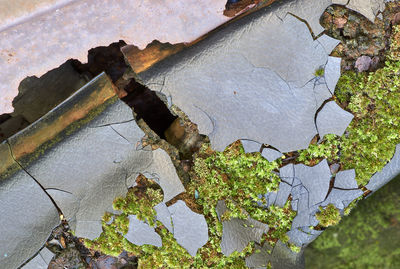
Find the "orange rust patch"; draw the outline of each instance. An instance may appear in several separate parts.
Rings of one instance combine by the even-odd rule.
[[[173,45],[169,43],[162,43],[156,40],[149,44],[145,49],[141,50],[137,47],[133,45],[127,45],[121,49],[124,55],[128,61],[132,68],[135,73],[139,73],[146,70],[156,63],[164,59],[169,56],[174,54],[184,49],[187,46],[182,43],[175,44]]]

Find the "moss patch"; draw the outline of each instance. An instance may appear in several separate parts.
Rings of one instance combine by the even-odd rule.
[[[393,27],[394,34],[391,41],[391,45],[385,66],[372,73],[357,73],[352,71],[344,72],[337,85],[335,92],[335,100],[339,105],[353,114],[354,118],[343,136],[326,135],[322,143],[312,145],[307,149],[300,152],[298,161],[311,165],[325,158],[332,162],[339,162],[343,169],[355,169],[357,183],[362,186],[366,185],[373,174],[381,170],[388,161],[393,157],[396,144],[400,143],[400,59],[399,55],[400,47],[399,36],[400,26]]]
[[[336,208],[333,204],[329,204],[326,208],[319,207],[320,212],[316,212],[316,218],[323,227],[327,227],[331,226],[336,225],[340,222],[341,218],[339,209]]]
[[[103,217],[103,232],[99,238],[93,241],[86,240],[86,245],[91,249],[100,251],[106,254],[117,256],[124,250],[139,257],[139,268],[246,268],[244,258],[252,253],[254,249],[254,243],[250,243],[241,253],[235,252],[228,257],[224,256],[221,252],[220,246],[222,234],[222,224],[218,219],[215,209],[218,200],[225,200],[229,210],[225,217],[226,219],[234,217],[245,218],[244,209],[253,218],[269,225],[270,231],[263,238],[273,245],[279,239],[287,243],[286,232],[290,230],[291,223],[296,213],[290,209],[290,201],[287,202],[284,208],[273,206],[267,209],[257,206],[257,201],[266,202],[258,198],[258,194],[263,194],[269,191],[277,191],[280,182],[279,177],[273,172],[280,166],[278,161],[270,163],[258,153],[245,154],[241,142],[236,142],[230,146],[223,152],[212,151],[208,144],[204,144],[194,160],[194,168],[191,174],[192,181],[186,186],[187,192],[179,196],[191,209],[205,216],[209,230],[209,239],[206,245],[199,249],[195,257],[190,256],[188,252],[176,242],[171,233],[159,222],[154,222],[155,212],[153,207],[162,200],[162,194],[157,184],[148,180],[141,176],[137,180],[138,185],[130,190],[126,196],[118,198],[114,201],[114,208],[123,212],[120,216],[108,213]],[[128,216],[131,214],[137,215],[139,219],[145,220],[151,225],[157,227],[156,232],[162,237],[162,248],[146,245],[140,247],[132,244],[122,236],[128,232]]]
[[[306,268],[327,268],[344,269],[353,268],[357,269],[372,268],[400,268],[400,243],[398,239],[400,236],[400,209],[398,205],[400,204],[400,177],[397,177],[370,197],[364,200],[359,202],[357,207],[352,210],[349,217],[344,217],[339,225],[330,228],[325,231],[305,250],[306,262]]]

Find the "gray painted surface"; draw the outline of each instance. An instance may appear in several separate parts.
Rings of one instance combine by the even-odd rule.
[[[326,158],[318,164],[312,167],[309,167],[302,164],[295,165],[295,173],[296,177],[300,180],[309,193],[309,206],[311,206],[324,201],[325,198],[329,189],[329,187],[331,176],[330,170]]]
[[[58,213],[56,209],[49,198],[39,186],[28,174],[21,170],[12,176],[12,178],[0,181],[0,257],[0,268],[16,268],[22,265],[25,261],[31,257],[43,246],[50,234],[53,228],[58,225],[60,221]]]
[[[321,138],[327,134],[335,134],[339,136],[343,135],[345,130],[350,123],[354,116],[350,113],[346,111],[339,107],[335,101],[330,101],[324,105],[317,115],[316,123],[317,125],[317,129]]]
[[[146,244],[149,245],[153,245],[158,247],[162,247],[162,242],[161,238],[159,234],[155,232],[154,227],[149,226],[148,224],[140,220],[134,215],[130,215],[128,216],[129,220],[129,228],[128,233],[124,236],[127,240],[136,245],[141,246]]]
[[[340,209],[344,209],[345,205],[344,206],[344,201],[352,201],[357,198],[364,194],[362,190],[346,190],[332,189],[329,195],[325,201],[321,203],[322,206],[326,206],[329,204],[334,204],[336,208]]]
[[[282,157],[282,153],[273,149],[268,148],[264,148],[262,152],[262,156],[270,162],[272,162],[277,159],[281,157]]]
[[[223,228],[223,232],[221,242],[221,251],[224,255],[228,256],[235,251],[241,252],[250,242],[256,242],[260,244],[261,236],[269,230],[268,225],[264,224],[249,217],[248,219],[243,219],[233,218],[229,220],[222,222]],[[219,218],[223,215],[227,208],[224,201],[219,201],[216,210]]]
[[[355,178],[356,174],[354,169],[349,169],[351,170],[339,171],[336,175],[334,185],[334,187],[338,188],[347,189],[351,189],[358,188],[358,186],[357,182]]]
[[[162,223],[168,230],[169,232],[174,233],[173,228],[172,222],[171,215],[165,203],[162,202],[153,207],[156,212],[156,219]]]
[[[174,232],[174,237],[180,245],[188,251],[190,255],[195,256],[197,252],[197,250],[207,243],[208,239],[208,226],[204,217],[204,216],[196,213],[186,206],[185,202],[179,200],[174,204],[168,207],[169,212],[170,211],[172,219]]]
[[[245,139],[271,145],[282,152],[286,152],[306,148],[316,133],[314,116],[319,104],[331,96],[324,79],[317,80],[314,74],[317,69],[324,67],[328,60],[328,53],[318,40],[314,40],[305,24],[291,15],[286,15],[282,20],[277,17],[280,9],[273,12],[264,10],[246,17],[239,22],[235,22],[211,36],[205,42],[201,42],[183,52],[138,75],[154,90],[159,91],[171,97],[172,103],[180,107],[199,128],[200,133],[209,135],[213,148],[221,150],[238,139]],[[318,13],[314,6],[308,11],[308,15],[313,16]],[[161,81],[166,81],[159,86],[153,84]],[[298,2],[307,6],[307,1]]]
[[[396,145],[396,150],[394,156],[391,161],[387,164],[385,166],[382,170],[374,174],[371,178],[369,182],[366,186],[367,189],[372,191],[376,191],[377,190],[381,187],[400,174],[400,144]]]

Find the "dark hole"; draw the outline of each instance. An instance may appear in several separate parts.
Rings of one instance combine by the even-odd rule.
[[[111,78],[114,83],[122,77],[128,66],[125,62],[125,59],[120,49],[126,45],[125,41],[119,40],[121,41],[113,43],[108,46],[102,46],[94,48],[89,50],[88,55],[88,62],[85,64],[83,64],[77,60],[73,60],[73,65],[78,72],[82,74],[86,75],[92,78],[98,75],[102,72],[105,71],[107,75]]]
[[[125,97],[121,99],[133,109],[137,116],[137,120],[143,119],[150,128],[162,138],[165,139],[164,133],[172,123],[177,117],[173,115],[169,110],[164,102],[158,97],[156,93],[145,86],[132,79],[126,87],[125,85],[125,90],[129,94]]]

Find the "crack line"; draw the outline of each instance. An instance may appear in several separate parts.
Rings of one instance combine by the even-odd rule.
[[[11,157],[20,168],[29,176],[35,181],[48,197],[51,201],[58,212],[59,214],[60,220],[62,220],[64,219],[64,215],[61,209],[57,204],[51,195],[48,193],[47,192],[43,185],[41,185],[39,181],[25,169],[15,157],[11,146],[8,139],[6,142],[9,148]]]

